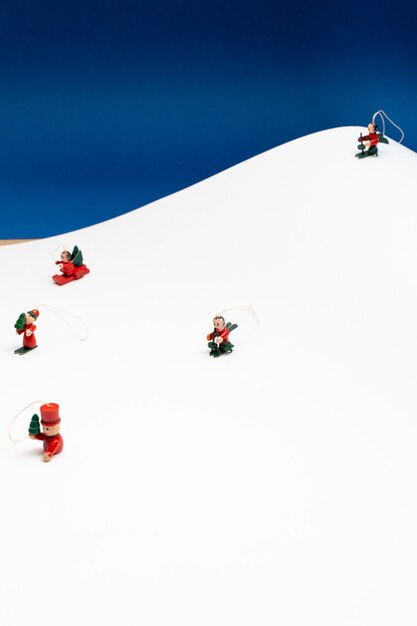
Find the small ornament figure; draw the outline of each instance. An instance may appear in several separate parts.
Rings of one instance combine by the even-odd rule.
[[[29,438],[43,441],[43,446],[44,450],[43,459],[45,462],[49,462],[53,456],[62,453],[64,443],[60,431],[60,424],[61,420],[59,416],[59,405],[55,403],[48,403],[41,406],[40,409],[42,419],[41,422],[44,432],[40,432],[39,425],[39,419],[37,415],[33,415],[29,428]]]
[[[382,133],[378,133],[378,128],[375,122],[371,122],[368,126],[368,135],[362,136],[362,132],[358,140],[359,142],[358,149],[362,151],[358,153],[357,152],[356,157],[361,159],[370,156],[378,156],[378,149],[377,147],[378,143],[382,143],[389,144],[388,140],[384,137]],[[369,148],[366,151],[365,148]]]
[[[72,254],[68,251],[64,250],[61,254],[61,260],[56,262],[62,274],[57,274],[52,277],[55,282],[59,285],[64,285],[75,280],[77,280],[91,271],[87,267],[83,262],[83,258],[81,250],[76,246],[74,246]]]
[[[39,315],[39,311],[36,308],[25,313],[21,313],[15,325],[16,330],[16,334],[23,335],[23,347],[15,350],[15,354],[23,355],[37,347],[35,334],[36,326],[34,323],[37,319]]]
[[[229,338],[230,332],[237,328],[237,324],[231,324],[229,321],[226,325],[224,318],[221,316],[217,316],[213,318],[214,332],[207,334],[208,346],[210,349],[210,356],[218,357],[222,354],[232,352],[234,345],[230,343]]]

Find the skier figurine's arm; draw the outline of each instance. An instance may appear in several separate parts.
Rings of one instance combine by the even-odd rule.
[[[358,138],[358,141],[363,141],[368,148],[378,145],[379,139],[377,132],[377,125],[373,122],[371,122],[368,126],[368,132],[369,134]]]
[[[207,340],[209,341],[213,341],[217,343],[218,332],[215,328],[213,332],[208,334],[207,336]]]
[[[224,342],[226,342],[227,344],[229,333],[230,332],[228,329],[224,328],[221,332],[220,334],[215,340],[217,344],[218,345],[219,345]]]
[[[363,141],[368,148],[372,146],[374,146],[378,144],[379,140],[377,135],[365,135],[367,136],[362,136],[362,138],[358,138],[358,141]]]

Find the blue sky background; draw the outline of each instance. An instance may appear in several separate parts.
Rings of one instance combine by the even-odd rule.
[[[1,106],[0,193],[0,238],[43,237],[89,225],[123,213],[196,182],[252,156],[294,138],[329,127],[367,124],[373,112],[382,107],[406,132],[405,145],[417,151],[417,3],[409,1],[389,2],[330,1],[306,2],[211,0],[203,2],[185,0],[144,2],[131,0],[37,0],[2,0],[0,11]],[[390,135],[397,137],[395,129],[388,129]]]

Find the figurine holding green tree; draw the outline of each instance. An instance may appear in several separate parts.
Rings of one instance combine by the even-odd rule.
[[[25,313],[21,313],[18,318],[14,326],[18,335],[23,335],[23,347],[16,349],[15,354],[23,355],[36,348],[37,346],[36,338],[34,333],[37,328],[35,324],[39,316],[39,312],[37,309],[33,309]]]

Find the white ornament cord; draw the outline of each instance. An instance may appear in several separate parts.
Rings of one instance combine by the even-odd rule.
[[[61,247],[62,249],[62,251],[66,251],[69,249],[63,244],[58,244],[58,245],[53,251],[49,252],[49,256],[54,260],[55,263],[55,254]]]
[[[225,309],[221,311],[216,316],[220,316],[227,311],[240,310],[250,313],[256,320],[258,325],[260,325],[260,321],[256,313],[252,307],[251,305],[245,305],[241,306],[238,306]]]
[[[39,304],[37,308],[45,308],[50,312],[56,315],[62,319],[68,327],[73,335],[80,341],[86,341],[89,336],[89,329],[86,323],[83,319],[78,316],[74,314],[54,306],[48,304]],[[85,336],[81,336],[77,334],[70,323],[65,316],[69,316],[79,320],[85,328]]]
[[[8,428],[8,435],[10,440],[14,443],[19,443],[27,439],[29,435],[27,433],[24,437],[16,438],[12,435],[15,427],[16,422],[19,416],[30,407],[36,404],[41,404],[39,405],[47,404],[43,401],[33,401],[27,405],[17,414],[9,421]]]
[[[382,121],[382,134],[385,135],[385,121],[384,117],[396,128],[400,131],[402,136],[398,143],[402,143],[403,140],[405,135],[402,129],[391,120],[386,113],[382,110],[377,110],[379,111],[375,112],[372,118],[372,123],[375,123],[375,118],[379,115]]]

